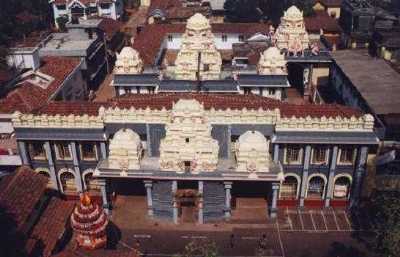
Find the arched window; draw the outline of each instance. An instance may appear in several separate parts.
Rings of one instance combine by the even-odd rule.
[[[77,191],[74,174],[69,171],[65,171],[60,174],[60,180],[62,192],[65,194],[72,193],[76,193]]]
[[[35,172],[44,176],[48,178],[49,179],[48,182],[47,187],[53,187],[53,184],[51,180],[50,173],[49,169],[44,167],[40,168],[35,169]]]
[[[281,186],[280,193],[280,198],[283,199],[297,199],[298,188],[299,182],[298,184],[298,179],[294,176],[288,175],[290,176],[286,176]]]
[[[324,197],[325,185],[325,180],[320,176],[314,176],[309,180],[307,194],[307,198],[312,199],[321,199]]]
[[[348,199],[350,191],[351,181],[349,177],[345,176],[341,176],[336,179],[334,184],[333,197],[335,199]]]
[[[100,186],[97,179],[95,178],[93,178],[93,172],[90,171],[85,174],[84,173],[85,189],[88,191],[98,191],[100,190]]]

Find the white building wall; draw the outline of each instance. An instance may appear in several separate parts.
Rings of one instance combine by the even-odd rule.
[[[240,43],[239,38],[240,34],[236,33],[223,34],[221,33],[214,33],[214,42],[218,50],[230,50],[232,49],[232,45],[236,43]],[[180,49],[182,38],[181,40],[182,34],[178,33],[174,33],[169,35],[172,36],[172,41],[167,35],[166,42],[166,46],[168,50],[178,50]],[[223,41],[223,35],[226,35],[226,41]]]
[[[10,54],[7,58],[8,65],[11,66],[21,69],[30,69],[37,70],[40,66],[39,48],[34,48],[32,49],[11,49],[11,53]]]

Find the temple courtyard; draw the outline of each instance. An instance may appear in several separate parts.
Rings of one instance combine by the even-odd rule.
[[[343,209],[305,209],[301,210],[289,208],[280,208],[277,220],[267,220],[259,207],[254,201],[255,207],[251,208],[243,203],[234,213],[230,222],[219,222],[200,225],[186,220],[177,225],[164,221],[150,219],[146,217],[147,208],[145,198],[140,196],[119,196],[115,198],[115,203],[111,218],[111,225],[109,231],[110,248],[126,252],[133,251],[138,248],[143,256],[172,256],[177,253],[181,253],[187,244],[193,241],[200,242],[216,242],[219,256],[228,256],[307,257],[337,257],[356,256],[374,257],[357,238],[357,235],[368,233],[369,223],[364,221],[369,219],[360,215],[351,215]],[[79,249],[79,256],[107,256],[111,251],[107,250],[85,251]],[[251,216],[243,220],[240,212],[248,213],[253,212]],[[265,237],[263,250],[259,247],[263,234]]]

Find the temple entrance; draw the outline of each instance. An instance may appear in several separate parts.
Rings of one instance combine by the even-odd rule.
[[[179,223],[196,223],[198,219],[198,196],[199,198],[198,191],[198,181],[178,181],[178,189],[175,196],[177,200],[178,207],[178,211]]]
[[[241,182],[234,182],[232,186],[232,204],[231,202],[232,209],[232,222],[247,223],[252,223],[263,222],[267,220],[268,212],[268,200],[271,193],[271,187],[270,183],[266,182],[255,182],[251,181],[247,182]]]
[[[116,195],[122,195],[141,196],[146,196],[146,192],[143,180],[133,179],[113,179],[112,181],[111,179],[111,184],[112,192]]]

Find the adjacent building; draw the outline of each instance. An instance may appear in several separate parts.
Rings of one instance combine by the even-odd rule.
[[[89,17],[93,16],[111,18],[115,20],[120,19],[122,16],[124,11],[123,2],[122,0],[50,0],[49,2],[51,5],[53,12],[54,21],[56,26],[59,27],[58,20],[61,17],[66,17],[70,22],[73,17],[78,18],[82,18],[86,19]]]

